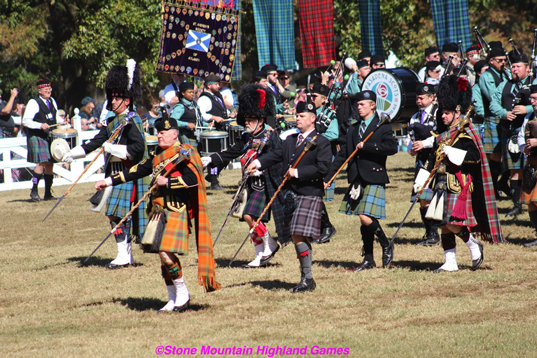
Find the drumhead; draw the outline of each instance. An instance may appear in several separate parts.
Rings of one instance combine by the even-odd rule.
[[[73,128],[66,128],[64,129],[56,129],[50,132],[50,136],[53,138],[72,138],[77,137],[77,130]]]
[[[361,90],[370,90],[376,93],[377,97],[377,109],[378,113],[385,112],[389,114],[393,121],[400,120],[408,120],[417,111],[415,87],[419,82],[419,78],[415,72],[408,68],[404,67],[390,69],[380,69],[372,71],[365,79]]]
[[[158,144],[158,140],[157,136],[152,135],[148,135],[146,136],[145,137],[146,143],[149,145],[156,145]]]
[[[227,132],[223,131],[212,131],[208,132],[204,132],[201,134],[201,138],[219,139],[223,138],[227,138],[229,135]]]

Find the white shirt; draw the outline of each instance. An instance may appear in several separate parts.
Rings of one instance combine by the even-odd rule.
[[[168,106],[170,106],[170,103],[174,96],[175,98],[176,96],[176,91],[173,85],[173,82],[171,83],[165,87],[164,92],[165,101]],[[180,85],[176,84],[177,90],[179,90],[179,86]]]
[[[210,98],[206,96],[200,96],[197,103],[200,110],[201,116],[204,122],[209,122],[213,116],[212,114],[208,113],[212,108],[212,103]],[[213,96],[212,93],[208,92],[203,92],[205,93],[209,93],[209,95]],[[225,109],[225,103],[224,105],[223,103],[224,107]]]
[[[519,147],[521,154],[526,144],[525,135],[525,129],[530,117],[531,117],[533,113],[530,113],[526,115],[523,123],[517,136],[517,143]]]
[[[225,87],[227,88],[222,88],[220,91],[220,93],[224,99],[224,102],[228,102],[232,104],[233,106],[234,102],[233,94],[231,90],[232,89]]]
[[[35,115],[40,111],[38,102],[32,98],[28,103],[25,110],[22,121],[23,126],[32,129],[40,129],[43,123],[38,122],[34,121]],[[56,110],[56,123],[63,123],[64,119],[59,116],[58,109],[57,105],[54,99],[50,96],[50,101],[52,105]],[[46,106],[46,100],[39,95],[39,100],[43,101]]]

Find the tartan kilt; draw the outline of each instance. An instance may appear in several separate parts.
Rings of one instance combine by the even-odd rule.
[[[28,149],[27,161],[33,163],[54,162],[50,152],[50,144],[47,140],[37,136],[33,135],[27,137],[27,151]]]
[[[385,186],[381,185],[369,184],[364,187],[362,197],[358,200],[354,200],[350,198],[350,192],[353,185],[350,185],[344,197],[339,209],[339,213],[343,213],[349,215],[365,215],[377,218],[378,219],[386,219],[386,211]]]
[[[105,215],[109,215],[116,216],[122,218],[128,213],[131,207],[131,199],[133,188],[133,182],[129,182],[112,187],[112,192],[108,201],[106,205],[106,211]]]
[[[522,152],[515,154],[508,152],[508,144],[510,139],[513,135],[517,135],[521,128],[516,128],[518,129],[514,129],[507,131],[502,131],[501,141],[502,147],[502,161],[503,169],[506,170],[522,169],[524,165],[524,156]]]
[[[454,208],[459,194],[453,193],[449,191],[446,191],[445,206],[445,213],[447,213],[446,217],[442,223],[443,226],[444,222],[448,224],[463,226],[473,227],[477,225],[477,221],[475,217],[473,212],[472,201],[472,195],[468,192],[466,203],[466,210],[467,218],[466,220],[462,220],[451,217],[450,213],[452,212]]]
[[[430,188],[428,188],[424,190],[420,196],[420,200],[431,201],[433,197],[434,193],[432,189]],[[412,189],[412,192],[410,202],[412,202],[415,200],[415,196],[418,195]]]
[[[266,193],[266,189],[261,191],[257,191],[250,188],[248,188],[248,195],[247,202],[244,209],[243,214],[247,214],[258,219],[261,214],[266,206],[266,200],[267,196]],[[265,214],[262,219],[263,222],[268,222],[270,219],[270,215],[271,209],[270,211],[270,207]]]
[[[319,239],[321,232],[321,220],[322,198],[317,196],[303,196],[299,195],[297,198],[297,206],[294,212],[290,217],[286,216],[284,220],[285,232],[285,236],[294,235],[299,235],[315,239]]]
[[[334,200],[335,190],[335,179],[325,190],[325,194],[323,198],[323,201],[326,202],[332,201]]]
[[[190,138],[187,136],[183,134],[180,135],[180,140],[182,144],[186,144],[191,145],[195,148],[197,149],[198,147],[198,143],[195,137],[194,138]]]
[[[499,153],[503,150],[500,144],[501,132],[500,128],[498,125],[499,119],[495,117],[484,118],[484,131],[482,141],[484,150],[486,154]]]
[[[183,255],[188,255],[189,225],[187,205],[183,205],[179,210],[179,212],[171,211],[167,211],[167,221],[165,230],[162,239],[160,247],[160,251],[165,251]]]

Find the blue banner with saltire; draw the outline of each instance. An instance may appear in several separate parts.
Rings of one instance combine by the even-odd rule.
[[[156,71],[173,74],[182,74],[199,78],[203,78],[211,74],[216,74],[226,82],[230,82],[237,54],[240,15],[231,4],[228,8],[221,0],[215,6],[211,0],[201,2],[178,0],[168,0],[163,2],[163,18],[160,48]]]
[[[268,63],[277,65],[279,69],[295,69],[294,25],[293,4],[293,0],[253,0],[253,6],[259,66],[261,67]]]
[[[382,28],[381,19],[380,0],[359,0],[359,13],[362,43],[362,50],[367,50],[374,54],[384,55],[384,50],[382,40]]]
[[[441,49],[444,44],[462,42],[463,51],[472,45],[472,36],[470,28],[468,10],[468,4],[467,0],[431,0],[431,4],[432,14],[437,46]]]

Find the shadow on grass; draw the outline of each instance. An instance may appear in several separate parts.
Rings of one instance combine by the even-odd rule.
[[[116,298],[112,300],[112,302],[121,304],[132,310],[141,312],[151,310],[157,311],[164,306],[167,302],[157,299],[152,298],[134,297],[128,297],[130,298],[122,299]],[[209,307],[208,305],[190,304],[189,308],[183,312],[194,311],[198,311],[206,309]]]
[[[254,281],[250,282],[250,284],[256,287],[260,287],[267,290],[280,290],[278,289],[288,290],[292,289],[298,282],[298,281],[295,283],[285,282],[278,280],[274,280],[270,281]]]
[[[315,258],[314,257],[313,264],[317,264],[322,267],[332,269],[337,268],[341,268],[345,270],[349,270],[358,265],[358,264],[354,262],[344,261],[322,260],[315,260]]]
[[[442,263],[440,262],[427,262],[411,260],[407,260],[409,261],[395,261],[393,262],[393,266],[401,268],[407,268],[411,271],[433,271],[442,265]]]
[[[87,256],[76,256],[78,257],[73,257],[66,259],[70,262],[74,262],[79,264],[79,267],[88,267],[90,266],[105,267],[113,260],[110,258],[104,258],[96,256],[92,256],[87,262],[83,262],[86,260]],[[136,266],[141,266],[144,264],[138,263],[137,263],[131,266],[138,267]]]
[[[18,199],[14,200],[11,200],[6,203],[35,203],[37,205],[41,205],[37,202],[35,202],[31,199]]]
[[[233,263],[229,267],[230,258],[216,258],[215,261],[216,265],[221,268],[233,268],[246,269],[241,266],[248,264],[251,261],[237,260],[233,261]],[[256,269],[262,269],[270,267],[278,267],[282,265],[279,263],[271,263],[271,262],[266,265]]]
[[[408,228],[423,228],[425,229],[423,222],[411,221],[406,221],[401,228],[402,231],[405,227]],[[387,223],[386,226],[387,227],[396,228],[400,225],[400,221],[396,222]]]
[[[525,238],[506,238],[506,242],[508,242],[515,245],[521,245],[521,246],[527,243],[529,243],[536,240],[534,239],[536,238],[529,238],[531,239]]]

